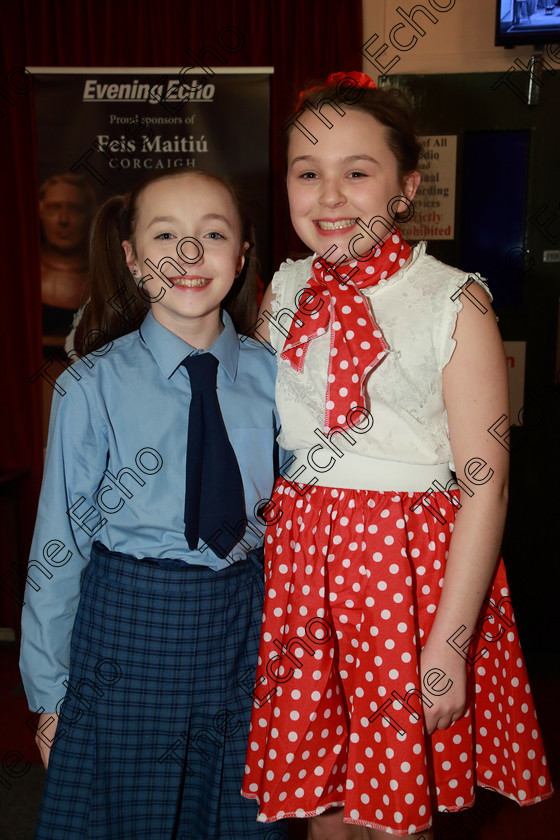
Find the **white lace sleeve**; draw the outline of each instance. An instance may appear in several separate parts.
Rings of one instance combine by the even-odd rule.
[[[289,260],[281,264],[279,269],[274,275],[272,281],[272,289],[274,296],[272,303],[272,311],[273,319],[270,323],[271,344],[278,354],[282,351],[293,318],[297,311],[297,296],[299,291],[305,287],[311,275],[311,267],[313,256],[296,262]]]
[[[469,291],[469,287],[474,281],[482,287],[492,301],[493,297],[486,280],[477,273],[467,274],[457,271],[447,286],[448,300],[446,295],[441,298],[441,311],[434,313],[435,317],[434,321],[438,328],[436,336],[436,350],[438,354],[439,362],[442,370],[450,361],[456,346],[456,341],[453,337],[456,327],[458,313],[462,310],[463,305],[478,305]]]

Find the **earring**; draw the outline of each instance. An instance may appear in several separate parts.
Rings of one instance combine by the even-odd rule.
[[[133,277],[136,277],[138,273],[137,270],[133,270],[132,273]]]

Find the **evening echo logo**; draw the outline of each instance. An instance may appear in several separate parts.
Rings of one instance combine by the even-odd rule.
[[[143,83],[136,79],[131,82],[117,83],[110,81],[99,81],[95,79],[87,79],[84,84],[83,102],[145,102],[153,104],[174,101],[179,102],[186,101],[209,102],[214,100],[215,85],[201,82],[196,78],[189,78],[189,83],[184,83],[179,79],[168,78],[161,82],[151,83]]]

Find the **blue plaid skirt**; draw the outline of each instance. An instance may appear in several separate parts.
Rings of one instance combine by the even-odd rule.
[[[238,840],[244,838],[279,840],[286,837],[286,826],[270,828],[256,822],[257,804],[240,796],[261,621],[263,593],[263,566],[255,551],[245,560],[219,572],[173,560],[138,560],[95,543],[82,582],[82,592],[72,637],[69,683],[52,749],[35,836],[36,840],[191,840]]]

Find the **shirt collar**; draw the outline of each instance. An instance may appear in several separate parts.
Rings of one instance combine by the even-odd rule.
[[[170,379],[187,355],[202,352],[194,348],[158,322],[150,310],[139,329],[140,337],[148,348],[166,378]],[[235,381],[237,371],[240,348],[239,339],[232,321],[228,313],[222,309],[221,318],[224,329],[213,345],[208,349],[218,360],[219,364],[223,367],[231,381]]]

